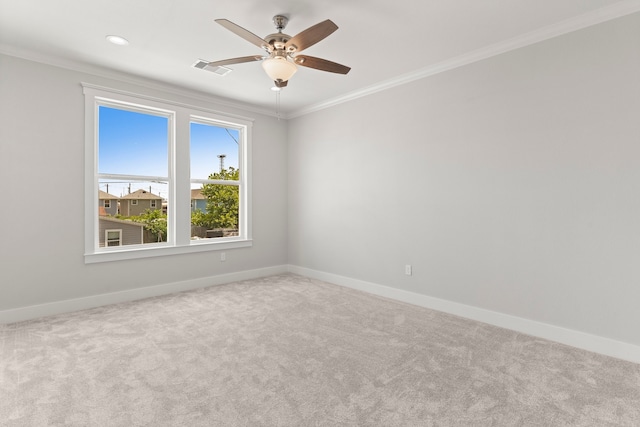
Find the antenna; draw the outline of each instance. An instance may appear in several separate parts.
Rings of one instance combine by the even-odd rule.
[[[221,173],[224,169],[224,160],[226,156],[225,154],[221,154],[217,156],[220,160],[220,171]]]

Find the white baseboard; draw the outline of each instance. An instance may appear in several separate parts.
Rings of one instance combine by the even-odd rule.
[[[640,364],[640,346],[536,321],[428,296],[421,294],[333,274],[291,265],[281,265],[159,285],[123,291],[6,310],[0,310],[0,324],[13,323],[58,314],[174,293],[183,291],[280,274],[288,272],[377,295],[415,305],[455,315],[557,342],[578,348]]]
[[[284,265],[231,273],[159,285],[85,297],[5,310],[0,310],[0,324],[13,323],[58,314],[70,312],[118,303],[131,301],[178,292],[200,288],[280,274],[288,272],[288,266]]]
[[[315,279],[427,308],[451,314],[500,327],[597,353],[633,362],[640,363],[640,346],[536,321],[492,311],[399,289],[306,268],[290,265],[289,272]]]

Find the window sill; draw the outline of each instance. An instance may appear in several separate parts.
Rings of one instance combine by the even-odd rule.
[[[142,247],[138,246],[130,248],[119,247],[118,249],[111,250],[109,249],[84,255],[85,263],[86,264],[146,258],[194,253],[212,251],[218,251],[252,246],[252,240],[225,239],[224,241],[208,242],[199,242],[193,243],[187,246],[146,246]]]

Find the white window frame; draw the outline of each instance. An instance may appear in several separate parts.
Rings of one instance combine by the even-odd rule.
[[[118,247],[122,246],[122,229],[107,229],[105,230],[104,241],[104,247],[115,247],[117,246],[111,246],[109,245],[110,239],[108,238],[109,234],[110,233],[117,232],[118,234],[118,243],[117,247]]]
[[[103,202],[103,207],[106,208],[110,208],[111,206],[110,201],[109,199],[105,199]]]
[[[209,251],[222,250],[252,246],[251,183],[251,140],[253,119],[172,101],[99,86],[82,82],[85,99],[85,263],[92,263]],[[169,118],[170,125],[169,134],[168,219],[168,231],[167,242],[111,247],[99,247],[98,185],[99,181],[97,140],[98,136],[98,112],[101,105],[147,113],[163,115]],[[239,156],[240,180],[231,184],[240,186],[239,235],[212,239],[191,240],[190,175],[190,123],[195,120],[203,120],[218,126],[236,129],[239,133]]]
[[[133,206],[137,206],[138,204],[138,200],[136,199],[132,199],[131,201],[131,205]]]
[[[157,206],[157,201],[155,199],[151,199],[153,200],[150,200],[150,208],[156,208]]]

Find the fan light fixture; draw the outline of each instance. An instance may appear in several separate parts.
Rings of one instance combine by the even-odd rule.
[[[296,73],[297,69],[296,65],[286,59],[286,57],[280,56],[273,56],[273,57],[266,59],[262,62],[262,66],[268,76],[274,81],[279,81],[286,82]]]

